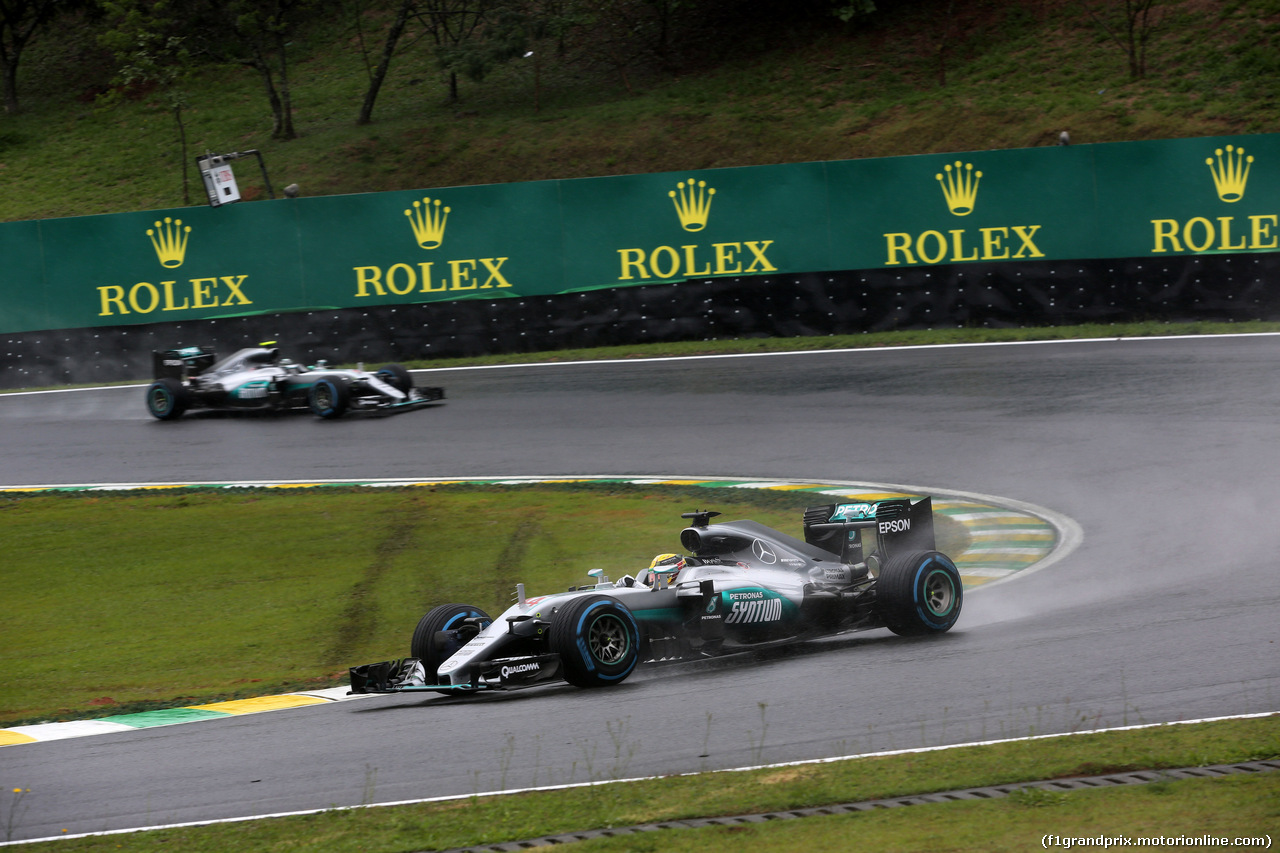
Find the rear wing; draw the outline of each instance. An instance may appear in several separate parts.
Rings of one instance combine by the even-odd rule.
[[[913,502],[913,498],[898,498],[873,502],[830,504],[806,508],[804,515],[804,533],[806,542],[840,557],[843,563],[855,564],[877,554],[882,560],[894,554],[920,550],[936,550],[931,497],[926,497]]]
[[[154,379],[170,378],[181,379],[186,376],[199,374],[217,361],[213,348],[201,346],[199,347],[186,347],[152,352]]]

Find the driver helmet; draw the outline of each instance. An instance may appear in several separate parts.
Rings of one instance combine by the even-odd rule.
[[[650,586],[662,585],[666,586],[674,583],[679,571],[685,567],[685,558],[679,554],[665,553],[654,557],[649,567],[641,573],[639,581]]]

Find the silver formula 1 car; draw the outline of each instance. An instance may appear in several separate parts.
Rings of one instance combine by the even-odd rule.
[[[954,626],[962,606],[962,581],[953,560],[935,549],[931,499],[898,498],[870,503],[829,504],[805,509],[802,541],[752,521],[711,522],[720,512],[702,511],[683,514],[691,522],[679,535],[685,554],[660,555],[649,569],[613,582],[593,568],[595,582],[560,593],[528,598],[518,583],[516,604],[494,619],[475,606],[446,603],[427,612],[413,633],[409,657],[350,668],[351,693],[393,693],[417,691],[464,693],[489,689],[512,689],[560,679],[584,688],[619,684],[642,662],[688,660],[848,631],[885,627],[900,635],[941,634]]]
[[[174,420],[190,409],[271,410],[308,409],[320,418],[337,418],[349,411],[389,411],[417,407],[443,400],[444,390],[436,387],[415,387],[408,371],[401,365],[391,364],[374,371],[329,368],[324,362],[308,367],[281,357],[278,348],[266,344],[239,350],[220,361],[209,347],[187,347],[153,352],[154,380],[146,391],[146,406],[151,415],[160,420]]]

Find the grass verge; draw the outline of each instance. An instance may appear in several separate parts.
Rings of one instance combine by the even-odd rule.
[[[1056,778],[1280,758],[1280,715],[1261,718],[1078,735],[731,773],[714,773],[392,807],[329,811],[300,816],[57,841],[57,850],[72,852],[114,850],[149,851],[180,849],[189,853],[319,849],[336,853],[396,853],[508,842],[582,830],[693,818],[767,812]],[[975,851],[1031,849],[1040,845],[1043,836],[1273,836],[1280,827],[1280,772],[1251,777],[1153,783],[1138,787],[1061,793],[1035,791],[986,802],[960,802],[742,827],[668,831],[581,843],[581,850],[774,850],[787,849],[846,850],[853,846],[870,850]],[[0,812],[14,801],[6,790],[0,800]]]
[[[749,518],[799,536],[801,512],[814,496],[723,489],[577,484],[570,486],[450,486],[396,489],[317,488],[7,495],[0,498],[0,529],[8,546],[0,581],[10,606],[0,626],[0,665],[7,682],[0,704],[0,726],[127,713],[344,684],[348,666],[404,655],[418,619],[434,604],[459,601],[476,604],[495,616],[508,607],[519,581],[534,595],[587,581],[587,570],[600,566],[612,577],[635,573],[659,553],[677,550],[682,512],[711,505],[731,518]],[[962,527],[941,516],[936,519],[939,547],[956,554],[964,545]],[[602,536],[600,531],[626,531],[623,537]]]

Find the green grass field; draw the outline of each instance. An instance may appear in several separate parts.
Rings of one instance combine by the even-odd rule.
[[[394,489],[189,490],[111,494],[82,493],[0,497],[0,528],[9,554],[0,570],[0,585],[10,606],[0,626],[0,662],[7,684],[0,701],[0,725],[100,716],[345,683],[348,666],[407,655],[410,636],[420,617],[436,603],[472,603],[495,615],[510,605],[518,581],[533,595],[585,582],[589,568],[601,567],[612,577],[635,573],[659,553],[677,550],[682,513],[712,503],[729,517],[753,519],[798,536],[805,497],[747,493],[737,490],[590,486],[458,486]],[[958,525],[938,517],[939,548],[957,553],[966,536]]]

